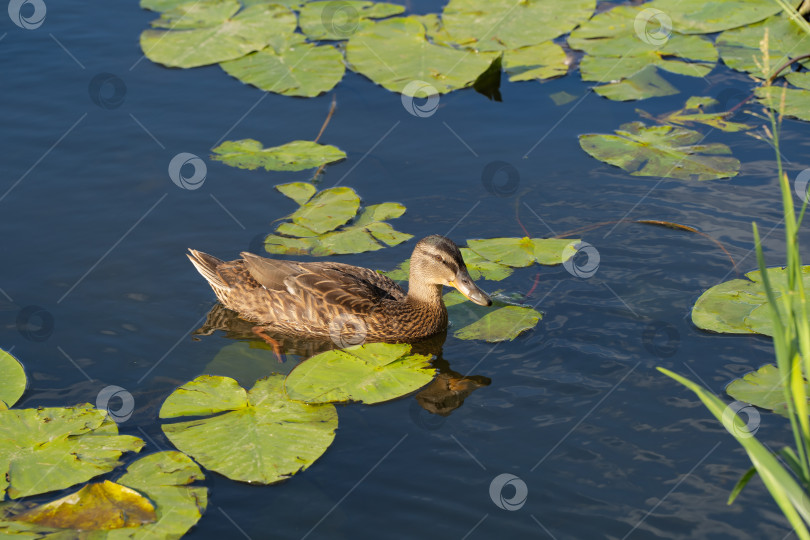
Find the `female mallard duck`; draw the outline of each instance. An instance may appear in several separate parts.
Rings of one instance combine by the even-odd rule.
[[[263,328],[286,334],[338,339],[345,345],[369,341],[414,341],[441,331],[447,327],[447,313],[442,297],[442,285],[453,286],[474,303],[490,306],[492,301],[471,279],[459,249],[450,239],[432,234],[416,244],[410,262],[409,290],[406,294],[393,280],[370,269],[334,262],[298,262],[265,258],[249,253],[241,253],[241,259],[226,262],[196,250],[190,250],[189,259],[211,286],[220,301],[243,318],[257,324],[253,331],[260,335]],[[347,332],[354,336],[346,339]]]

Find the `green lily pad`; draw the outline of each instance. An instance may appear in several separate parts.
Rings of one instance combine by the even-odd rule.
[[[565,105],[574,101],[577,99],[577,96],[569,93],[565,91],[561,91],[549,95],[552,100],[556,106],[560,106]]]
[[[575,251],[565,249],[568,245],[579,243],[580,239],[534,239],[525,237],[523,238],[500,238],[468,240],[468,246],[476,253],[487,260],[511,267],[525,267],[536,263],[544,265],[554,265],[561,264],[573,256]]]
[[[781,8],[778,3],[771,0],[724,0],[720,2],[707,2],[703,0],[655,0],[644,4],[643,8],[660,10],[670,18],[672,27],[684,34],[703,34],[712,33],[755,23],[779,12]]]
[[[313,184],[306,182],[296,182],[277,185],[275,187],[279,192],[292,199],[300,205],[305,204],[315,194],[317,190]]]
[[[791,84],[798,87],[803,89],[810,90],[810,71],[804,71],[802,72],[790,72],[785,75],[785,79]]]
[[[534,328],[542,317],[542,313],[528,307],[508,305],[489,312],[477,321],[454,332],[455,337],[465,340],[480,340],[491,342],[509,341],[514,339],[523,332]]]
[[[265,239],[264,246],[266,251],[273,254],[296,255],[304,255],[309,253],[315,246],[314,238],[294,238],[270,234]]]
[[[0,371],[3,375],[0,379],[0,410],[13,406],[22,396],[27,386],[27,379],[22,364],[13,356],[0,348]]]
[[[327,233],[315,239],[311,254],[317,256],[326,256],[334,254],[343,254],[356,253],[379,250],[384,247],[373,238],[369,232],[363,228],[357,228]]]
[[[336,147],[329,145],[324,145],[310,141],[296,140],[276,147],[264,148],[260,142],[252,139],[245,139],[234,141],[225,141],[217,147],[213,148],[211,158],[234,167],[252,170],[262,167],[269,171],[298,171],[317,167],[345,159],[346,154]]]
[[[513,0],[450,0],[444,8],[442,14],[442,21],[446,32],[458,44],[482,51],[498,51],[519,48],[534,45],[551,40],[568,32],[589,18],[597,5],[594,0],[569,0],[565,2],[550,0],[525,0],[517,2]]]
[[[269,44],[283,40],[286,36],[293,33],[297,24],[295,14],[285,7],[275,4],[259,4],[247,8],[213,26],[207,24],[203,20],[200,27],[177,30],[146,30],[141,34],[140,41],[141,47],[146,57],[155,62],[170,67],[190,68],[212,64],[234,59],[264,48]],[[174,9],[184,9],[185,4]]]
[[[760,103],[771,108],[785,116],[797,118],[806,121],[810,121],[810,90],[802,89],[785,88],[780,86],[768,86],[755,88],[755,93]]]
[[[716,40],[716,46],[725,64],[732,69],[749,73],[761,79],[765,78],[757,62],[762,64],[764,60],[759,47],[767,29],[768,35],[769,61],[767,66],[768,76],[779,66],[791,58],[805,52],[807,41],[807,34],[799,25],[784,14],[779,14],[758,23],[726,31],[719,35]],[[800,63],[806,66],[810,65],[810,60],[805,60]]]
[[[459,249],[472,279],[474,280],[483,279],[495,281],[499,281],[511,275],[513,271],[511,267],[490,260],[483,257],[471,249],[466,247]]]
[[[179,30],[217,25],[234,15],[239,10],[241,6],[238,0],[201,0],[194,2],[181,3],[173,8],[164,11],[160,18],[150,23],[153,27]]]
[[[705,112],[705,108],[713,107],[718,104],[718,101],[710,97],[703,97],[693,96],[688,99],[684,108],[679,110],[668,113],[656,118],[644,111],[637,109],[636,112],[646,118],[654,120],[663,123],[686,126],[691,126],[696,123],[704,124],[723,131],[730,132],[736,132],[751,129],[752,125],[726,120],[726,112],[710,113]]]
[[[653,97],[659,97],[677,94],[678,90],[664,79],[658,75],[658,70],[652,66],[647,66],[636,73],[619,81],[598,86],[593,90],[600,96],[616,101],[626,101],[647,99]]]
[[[549,41],[504,52],[503,67],[511,82],[544,79],[548,79],[565,75],[568,70],[568,58],[562,47],[553,42]]]
[[[589,154],[597,159],[621,168],[635,176],[647,176],[685,179],[708,180],[735,176],[739,172],[740,162],[735,158],[725,156],[732,153],[726,145],[718,143],[701,144],[704,136],[696,131],[670,126],[657,126],[647,127],[641,122],[633,122],[622,125],[615,135],[607,134],[585,134],[579,136],[580,146]]]
[[[428,88],[440,94],[472,85],[481,73],[487,69],[496,55],[492,53],[480,54],[434,44],[426,39],[424,26],[419,19],[412,17],[397,17],[376,22],[364,21],[348,41],[346,47],[346,57],[350,68],[389,90],[417,98],[424,97],[420,92]]]
[[[435,376],[436,370],[430,366],[431,356],[411,354],[411,346],[406,344],[371,343],[321,353],[299,364],[288,376],[285,382],[286,394],[292,399],[310,403],[325,403],[355,401],[371,404],[387,401],[409,394],[428,384]]]
[[[706,290],[697,300],[692,310],[692,321],[699,328],[715,332],[749,334],[753,333],[772,335],[772,322],[770,316],[768,299],[764,291],[760,271],[753,271],[746,274],[746,279],[736,279],[721,283]],[[785,287],[787,278],[783,268],[769,268],[768,273],[777,301],[781,296],[780,287]],[[805,287],[810,289],[810,266],[804,266],[802,279]]]
[[[118,458],[126,451],[138,452],[144,444],[138,437],[118,435],[117,425],[104,410],[95,409],[88,404],[63,408],[11,409],[0,411],[0,499],[5,494],[12,498],[18,498],[66,488],[112,470],[119,464]]]
[[[342,54],[333,46],[307,43],[303,35],[293,34],[280,50],[269,47],[234,60],[223,62],[220,65],[227,73],[243,82],[267,91],[290,96],[315,97],[334,88],[343,77],[345,70]]]
[[[349,187],[334,187],[321,191],[291,215],[292,221],[297,224],[313,231],[319,235],[333,230],[351,220],[356,214],[360,205],[360,200],[357,194]]]
[[[768,364],[755,371],[734,380],[727,386],[726,391],[733,399],[754,405],[761,408],[771,410],[786,417],[788,411],[784,393],[785,381],[782,377],[777,366],[773,364]],[[810,385],[805,380],[804,391],[810,395]]]
[[[171,442],[206,468],[238,481],[267,484],[279,482],[307,468],[322,455],[332,442],[337,426],[337,413],[333,405],[308,405],[289,400],[284,393],[284,376],[275,374],[259,381],[248,393],[227,377],[202,376],[179,388],[169,396],[160,411],[160,419],[188,416],[205,416],[201,419],[162,425],[162,429]]]
[[[311,40],[345,40],[356,31],[360,22],[367,19],[378,19],[400,14],[405,10],[404,6],[383,2],[376,2],[355,0],[323,1],[306,2],[299,13],[299,23],[301,30]]]

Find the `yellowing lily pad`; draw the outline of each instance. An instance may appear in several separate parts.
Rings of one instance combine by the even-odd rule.
[[[204,416],[204,418],[162,425],[162,429],[171,442],[206,468],[238,481],[267,484],[279,482],[308,467],[319,458],[332,442],[337,426],[337,413],[333,405],[308,405],[289,400],[284,393],[283,376],[275,374],[257,382],[248,393],[227,377],[202,376],[179,388],[167,399],[160,411],[160,418],[174,418],[186,416]]]
[[[317,190],[313,184],[306,182],[295,182],[293,183],[282,184],[274,186],[277,190],[293,200],[300,205],[305,204],[315,194]]]
[[[431,356],[411,354],[411,346],[406,344],[371,343],[321,353],[299,364],[288,376],[285,382],[286,394],[292,399],[310,403],[323,403],[355,401],[371,404],[387,401],[409,394],[428,384],[435,376],[436,370],[430,366]]]
[[[544,79],[548,79],[565,75],[568,70],[568,58],[562,47],[550,41],[506,51],[503,60],[503,67],[511,82]]]
[[[726,391],[733,399],[754,405],[761,408],[773,411],[786,417],[788,411],[784,391],[786,382],[781,375],[777,366],[773,364],[763,365],[759,370],[747,374],[734,380],[727,386]],[[810,394],[810,386],[805,379],[804,390],[806,394]]]
[[[22,396],[26,388],[27,380],[23,367],[19,361],[9,353],[0,349],[0,377],[0,410],[13,406]]]
[[[534,239],[525,237],[523,238],[499,238],[468,240],[468,245],[470,249],[487,260],[511,267],[525,267],[535,263],[546,265],[554,265],[561,264],[572,257],[575,252],[564,249],[572,243],[579,243],[580,239]]]
[[[276,147],[264,148],[260,142],[252,139],[244,139],[235,141],[225,141],[213,149],[212,158],[234,167],[252,170],[262,167],[269,171],[298,171],[317,167],[345,159],[346,154],[336,147],[329,145],[324,145],[310,141],[296,140]]]
[[[152,22],[151,26],[158,28],[164,28],[178,30],[211,26],[219,24],[226,20],[236,13],[241,7],[238,0],[200,0],[192,2],[186,1],[170,9],[165,9],[160,18]]]
[[[752,126],[743,123],[735,122],[726,119],[727,114],[724,112],[704,112],[709,108],[717,105],[718,101],[710,97],[691,96],[687,101],[683,109],[665,114],[657,118],[643,111],[637,109],[636,112],[646,118],[652,119],[662,123],[686,126],[691,126],[696,123],[707,125],[716,129],[728,132],[734,132],[751,129]]]
[[[709,180],[736,176],[741,163],[735,158],[726,156],[732,153],[728,146],[718,143],[702,144],[703,136],[699,132],[678,127],[668,126],[656,126],[648,127],[640,122],[633,122],[622,125],[615,135],[607,134],[584,134],[579,137],[581,148],[595,158],[615,166],[620,167],[634,176],[647,176],[683,179]]]

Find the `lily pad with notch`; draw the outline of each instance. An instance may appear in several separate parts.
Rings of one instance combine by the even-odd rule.
[[[297,171],[309,169],[336,162],[346,158],[345,152],[331,145],[324,145],[311,141],[298,140],[289,142],[279,146],[266,148],[258,141],[251,139],[225,141],[213,149],[211,158],[231,166],[244,169],[254,170],[261,167],[269,171]]]

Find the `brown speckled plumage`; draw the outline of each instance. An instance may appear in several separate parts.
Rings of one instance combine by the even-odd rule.
[[[487,306],[492,302],[470,279],[459,250],[449,239],[435,235],[424,239],[417,244],[411,259],[411,270],[408,295],[390,278],[369,269],[335,262],[298,262],[264,258],[250,253],[241,253],[242,258],[226,262],[196,250],[190,250],[189,259],[210,284],[219,300],[246,320],[275,331],[287,334],[313,336],[342,341],[349,345],[365,341],[413,341],[446,329],[448,315],[441,296],[442,285],[455,286],[472,300]]]

